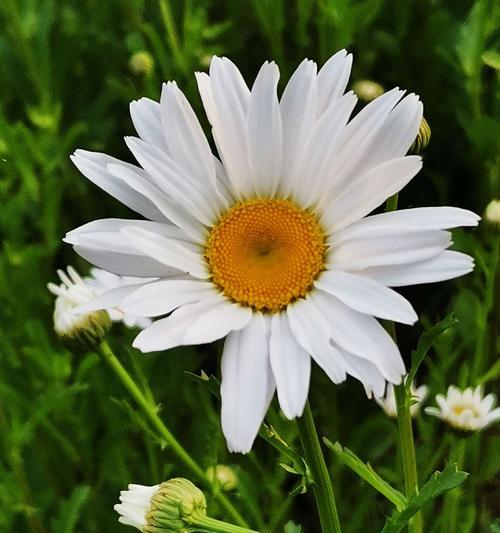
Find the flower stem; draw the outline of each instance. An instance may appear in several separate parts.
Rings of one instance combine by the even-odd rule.
[[[197,517],[194,519],[189,521],[190,525],[201,528],[205,531],[208,531],[218,533],[258,533],[257,531],[253,530],[247,528],[225,522],[206,516],[204,517]]]
[[[211,488],[211,481],[202,469],[188,453],[169,430],[158,415],[158,407],[153,401],[149,400],[141,390],[113,352],[108,344],[105,340],[99,347],[99,353],[113,371],[147,417],[158,433],[165,441],[173,452],[179,459],[192,473],[195,477],[207,487]],[[233,519],[239,524],[244,527],[248,525],[245,520],[223,493],[218,492],[213,495],[220,505],[227,513]]]
[[[341,531],[335,500],[333,488],[329,474],[318,437],[309,403],[310,402],[306,402],[304,412],[302,417],[298,419],[298,427],[306,461],[312,473],[314,482],[313,487],[313,491],[320,519],[321,527],[323,533],[340,533]]]
[[[457,526],[458,518],[459,504],[462,493],[461,487],[457,487],[448,493],[445,503],[445,509],[448,508],[447,519],[448,529],[446,530],[450,533],[454,533],[459,530]],[[459,438],[455,448],[455,459],[458,470],[462,470],[464,462],[466,449],[466,440],[463,438]]]
[[[394,387],[397,409],[397,413],[399,436],[401,453],[403,464],[405,487],[405,493],[408,498],[418,491],[418,481],[415,450],[410,407],[411,393],[406,387],[404,383]],[[417,512],[409,523],[409,533],[422,533],[423,529],[421,512]]]

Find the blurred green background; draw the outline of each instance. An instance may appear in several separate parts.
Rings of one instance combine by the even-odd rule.
[[[76,357],[62,348],[52,332],[53,297],[46,291],[46,282],[55,280],[55,269],[74,263],[83,274],[89,269],[61,240],[65,232],[96,217],[134,217],[124,207],[81,177],[67,156],[77,147],[100,151],[131,161],[121,138],[133,133],[127,103],[143,95],[158,99],[162,81],[175,79],[202,117],[193,71],[206,69],[213,53],[234,59],[250,83],[263,60],[276,59],[282,72],[282,83],[305,56],[321,63],[343,46],[355,54],[351,83],[370,78],[388,89],[396,85],[421,95],[433,137],[424,155],[424,169],[400,195],[400,206],[455,205],[482,213],[490,200],[500,195],[500,2],[493,0],[466,1],[444,0],[211,0],[158,2],[137,0],[1,0],[0,9],[0,395],[0,531],[47,533],[124,531],[111,507],[129,482],[152,484],[173,475],[189,475],[157,441],[130,404],[122,388],[95,354]],[[162,418],[204,468],[217,463],[232,464],[239,477],[238,487],[230,496],[255,528],[278,532],[289,519],[303,525],[305,532],[319,531],[311,494],[288,496],[297,478],[278,465],[284,458],[262,441],[257,441],[254,452],[246,457],[227,455],[219,426],[218,401],[186,375],[186,371],[218,374],[219,345],[171,350],[168,354],[138,355],[130,347],[134,332],[115,326],[110,341],[129,369],[147,382],[162,407]],[[457,248],[476,256],[477,270],[462,280],[405,290],[425,324],[434,323],[453,309],[460,322],[443,336],[423,365],[417,380],[428,384],[435,395],[451,384],[476,384],[483,378],[487,391],[498,391],[498,372],[487,372],[498,358],[498,311],[493,311],[495,279],[493,245],[496,233],[484,223],[474,232],[455,233]],[[367,400],[360,385],[351,381],[336,388],[315,368],[310,399],[322,434],[354,450],[400,488],[402,477],[396,450],[396,426],[374,403]],[[498,426],[468,440],[464,469],[472,473],[463,488],[458,531],[500,531],[496,518],[500,516],[500,432]],[[391,506],[329,456],[345,532],[379,532]],[[420,475],[425,480],[434,469],[443,467],[456,448],[456,439],[436,420],[420,416],[416,424]],[[441,501],[425,511],[428,531],[447,531]],[[296,442],[296,427],[282,418],[275,407],[268,419],[290,443]],[[422,325],[398,330],[405,359],[415,346]],[[216,504],[210,501],[212,515],[219,515]]]

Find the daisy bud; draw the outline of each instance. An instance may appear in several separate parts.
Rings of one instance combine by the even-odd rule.
[[[485,220],[490,224],[494,226],[498,230],[500,230],[500,200],[495,199],[490,202],[486,208],[484,215]]]
[[[138,51],[132,55],[129,62],[129,66],[132,72],[137,75],[142,75],[147,76],[151,74],[154,68],[154,60],[148,52],[144,51]]]
[[[387,387],[386,393],[384,397],[380,398],[375,397],[375,401],[379,404],[388,416],[392,418],[397,418],[397,411],[394,386],[390,384]],[[428,394],[428,389],[426,384],[416,388],[412,382],[411,389],[410,388],[412,397],[410,408],[411,417],[417,416],[421,406]]]
[[[223,491],[230,491],[237,487],[238,480],[237,476],[234,470],[230,467],[226,465],[221,464],[214,467],[209,467],[206,472],[207,476],[210,481],[218,486]]]
[[[121,503],[113,507],[120,515],[119,522],[136,527],[143,533],[186,532],[188,526],[202,520],[206,515],[206,500],[201,490],[188,480],[183,478],[174,478],[160,484],[151,487],[131,484],[126,491],[121,491],[120,498]]]
[[[485,428],[494,422],[500,419],[500,408],[492,409],[496,401],[495,395],[489,394],[483,397],[483,391],[481,386],[474,388],[470,387],[462,390],[454,386],[449,386],[446,396],[439,394],[435,397],[438,407],[429,407],[425,409],[426,413],[441,419],[448,423],[452,428],[464,433],[479,431]]]
[[[111,326],[111,321],[107,312],[103,310],[95,311],[88,313],[76,313],[75,308],[96,298],[95,294],[85,283],[74,268],[68,267],[66,272],[59,270],[58,275],[62,283],[58,285],[50,282],[47,287],[51,293],[57,296],[53,313],[54,329],[59,338],[68,349],[78,352],[91,350],[97,346],[105,337]]]
[[[379,83],[369,80],[361,80],[356,82],[353,86],[353,91],[361,100],[365,102],[370,102],[385,93],[384,89]]]
[[[428,123],[423,116],[422,119],[419,131],[415,140],[409,150],[409,153],[418,155],[426,148],[430,141],[431,135],[431,131],[430,127]]]

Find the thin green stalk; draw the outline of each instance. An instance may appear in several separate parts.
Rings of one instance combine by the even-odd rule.
[[[208,489],[212,486],[210,481],[202,469],[186,451],[169,430],[158,415],[158,406],[152,401],[148,400],[144,394],[139,388],[133,379],[115,355],[105,340],[100,346],[99,353],[111,368],[142,410],[158,433],[165,441],[173,452],[184,464],[200,482],[202,482]],[[231,518],[244,527],[248,526],[245,520],[232,504],[222,492],[216,492],[214,497]]]
[[[411,394],[410,390],[406,388],[404,381],[402,384],[394,387],[397,409],[397,416],[400,447],[404,473],[405,491],[406,496],[410,497],[414,492],[418,492],[418,480],[415,448],[410,408]],[[417,512],[409,523],[408,528],[410,533],[422,533],[423,529],[422,516],[420,512]],[[398,194],[396,194],[386,200],[386,212],[395,211],[398,205]],[[396,343],[397,341],[395,327],[393,322],[387,323],[387,329]]]
[[[311,471],[314,480],[313,491],[320,519],[321,527],[323,533],[340,533],[341,531],[335,500],[333,488],[316,430],[309,402],[307,402],[302,417],[298,419],[298,427],[306,461]]]
[[[204,531],[208,531],[218,533],[259,533],[257,531],[235,525],[212,518],[206,516],[201,518],[197,517],[190,521],[190,525],[196,526],[198,528],[203,528]]]
[[[189,71],[181,45],[179,37],[176,29],[174,20],[170,5],[168,0],[162,0],[160,3],[160,8],[161,14],[165,28],[168,41],[175,59],[178,65],[186,75]]]
[[[462,491],[461,487],[457,487],[447,494],[447,500],[444,508],[449,510],[445,515],[448,527],[447,530],[450,533],[454,533],[460,529],[457,528],[459,504]],[[458,470],[462,470],[464,462],[466,449],[466,440],[460,437],[455,449],[455,461],[456,461]]]

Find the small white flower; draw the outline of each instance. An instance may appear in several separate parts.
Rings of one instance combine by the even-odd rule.
[[[380,405],[388,416],[392,418],[397,418],[397,411],[394,387],[393,385],[388,385],[385,396],[380,398],[375,397],[375,401]],[[428,393],[428,388],[426,385],[422,385],[416,388],[413,382],[411,386],[412,402],[410,408],[410,412],[412,417],[417,414]]]
[[[144,278],[139,278],[128,276],[119,276],[101,269],[96,268],[92,268],[90,272],[90,276],[83,278],[86,285],[93,290],[97,297],[109,291],[123,287],[129,287],[140,283],[144,283]],[[112,321],[117,322],[122,322],[128,327],[136,327],[143,329],[151,325],[152,320],[150,318],[131,315],[125,313],[117,307],[111,307],[106,309]],[[152,278],[148,281],[152,281],[155,278]]]
[[[439,407],[428,407],[424,409],[426,413],[444,420],[454,428],[463,431],[477,431],[483,429],[500,418],[500,408],[492,409],[496,402],[496,398],[494,394],[488,394],[483,399],[483,391],[481,385],[475,388],[471,387],[462,390],[454,386],[449,386],[446,396],[440,394],[436,395],[436,401]]]
[[[160,485],[146,486],[135,484],[130,484],[126,490],[120,492],[120,498],[121,503],[114,506],[115,511],[120,514],[119,522],[124,524],[133,526],[142,531],[147,524],[147,516],[151,508],[151,500],[160,488]]]
[[[99,343],[105,336],[110,326],[110,321],[106,311],[91,311],[84,313],[75,312],[77,307],[96,299],[96,294],[90,289],[72,266],[67,268],[67,273],[62,270],[58,270],[58,275],[62,283],[58,285],[53,283],[47,285],[50,292],[56,296],[53,317],[55,332],[68,347],[74,349],[91,349]]]
[[[68,233],[65,239],[79,254],[97,266],[119,275],[161,278],[101,296],[103,308],[117,306],[128,314],[158,318],[134,340],[134,346],[144,352],[166,350],[176,346],[206,343],[226,337],[221,365],[222,426],[230,451],[249,452],[275,391],[284,414],[290,419],[302,415],[308,392],[312,359],[338,384],[353,375],[378,397],[384,393],[386,382],[399,383],[406,370],[398,348],[376,317],[412,325],[418,318],[410,303],[391,288],[446,280],[472,271],[473,258],[447,248],[453,243],[448,228],[477,225],[479,217],[470,211],[449,207],[426,207],[373,215],[369,214],[406,185],[421,169],[421,157],[406,155],[420,130],[423,108],[418,96],[394,88],[371,102],[351,119],[357,97],[346,90],[353,56],[341,50],[318,69],[314,61],[304,60],[293,74],[280,98],[277,91],[279,70],[275,63],[265,62],[250,88],[230,59],[213,57],[209,74],[197,73],[198,86],[212,130],[219,157],[215,157],[193,110],[176,83],[165,83],[159,103],[146,98],[131,103],[130,111],[138,136],[125,139],[139,165],[132,165],[101,153],[77,150],[71,160],[88,179],[149,220],[106,219],[93,221]]]

